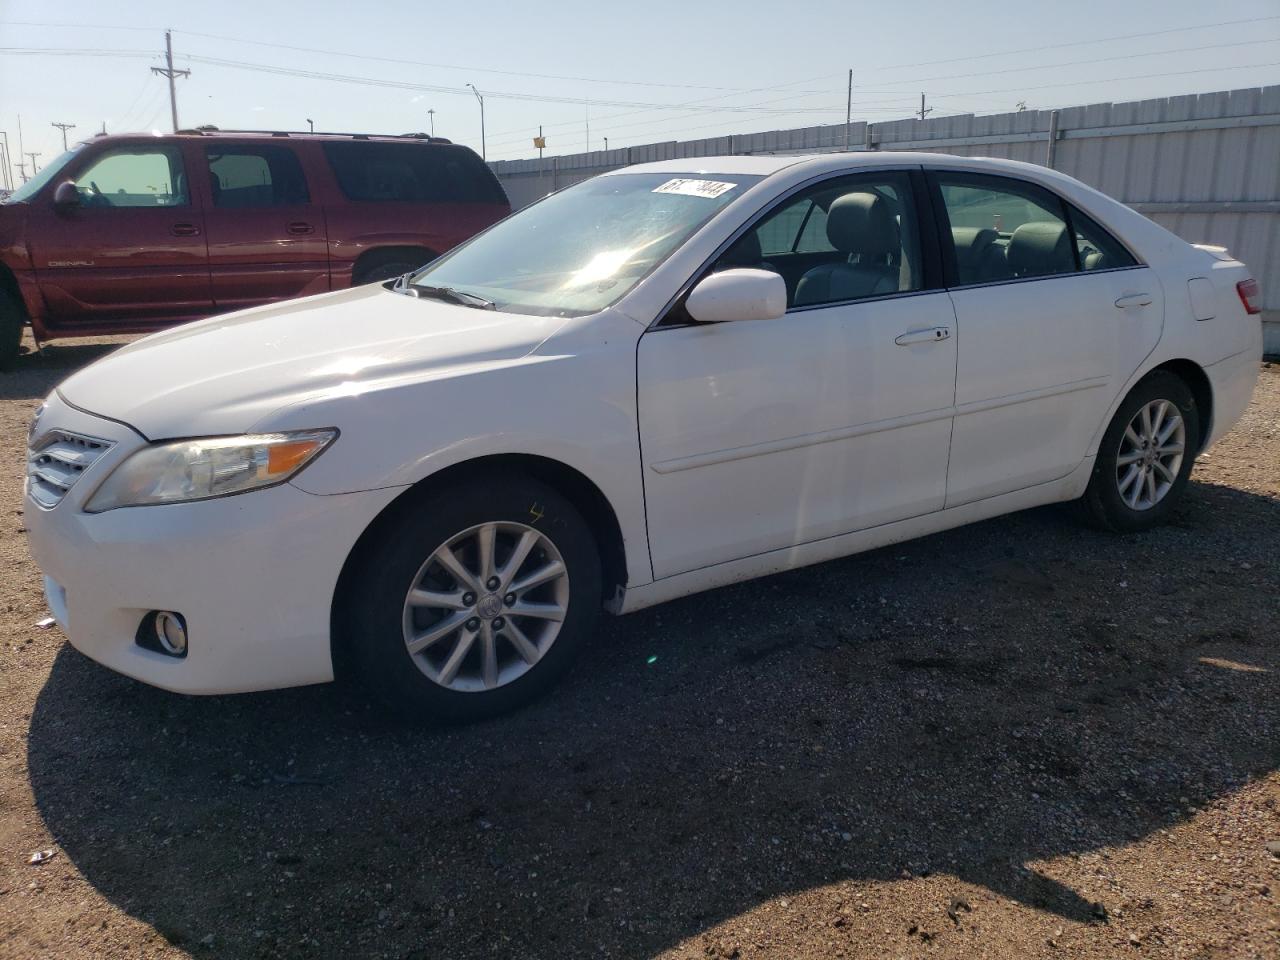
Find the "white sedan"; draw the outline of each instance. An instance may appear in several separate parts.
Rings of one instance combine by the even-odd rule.
[[[71,376],[48,397],[31,429],[26,492],[27,529],[53,614],[76,648],[113,669],[175,692],[222,693],[321,682],[350,669],[396,707],[457,721],[509,710],[548,688],[590,640],[600,609],[616,613],[1042,504],[1074,500],[1101,527],[1134,532],[1165,520],[1181,498],[1195,457],[1231,426],[1249,401],[1261,352],[1257,283],[1224,249],[1192,246],[1117,202],[1057,172],[1014,162],[903,153],[797,157],[712,157],[628,167],[548,196],[403,279],[217,317],[141,340]]]

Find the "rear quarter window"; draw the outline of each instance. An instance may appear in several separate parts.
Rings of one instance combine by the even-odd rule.
[[[324,153],[346,198],[358,202],[473,203],[499,204],[507,202],[495,179],[480,159],[463,148],[415,143],[386,143],[342,141],[323,144]]]

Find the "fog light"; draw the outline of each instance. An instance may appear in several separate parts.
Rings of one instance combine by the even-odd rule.
[[[135,636],[135,642],[143,648],[177,658],[184,658],[187,654],[188,642],[186,621],[182,614],[168,611],[151,611],[142,618]]]
[[[185,656],[187,648],[187,634],[184,618],[179,614],[167,611],[161,611],[156,614],[154,624],[156,639],[163,651],[174,656]]]

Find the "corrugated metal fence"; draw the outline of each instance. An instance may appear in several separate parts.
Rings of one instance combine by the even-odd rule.
[[[777,154],[864,150],[928,150],[960,155],[1001,157],[1050,165],[1127,203],[1189,241],[1222,245],[1249,263],[1262,285],[1267,312],[1280,311],[1280,85],[1124,103],[1103,103],[1054,110],[888,122],[843,124],[661,143],[565,156],[491,163],[516,208],[551,191],[618,167],[655,160],[730,154]],[[1268,326],[1276,351],[1280,351],[1280,318]]]

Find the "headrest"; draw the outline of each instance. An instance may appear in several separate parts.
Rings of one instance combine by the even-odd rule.
[[[1015,276],[1034,276],[1060,272],[1068,264],[1072,264],[1073,260],[1067,228],[1064,223],[1041,221],[1025,223],[1015,229],[1011,236],[1006,253],[1008,264]]]
[[[993,228],[970,227],[953,227],[952,232],[957,259],[962,267],[976,265],[980,260],[986,248],[997,241],[999,236]]]
[[[851,192],[840,196],[832,202],[827,212],[826,230],[828,239],[836,249],[848,254],[882,255],[899,253],[901,248],[898,224],[887,202],[879,195],[869,192]]]

